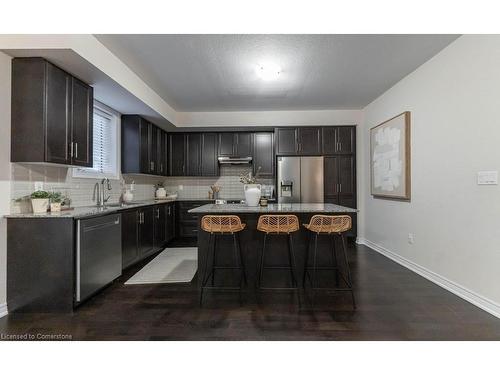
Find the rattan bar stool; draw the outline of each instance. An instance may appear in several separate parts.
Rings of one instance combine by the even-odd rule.
[[[355,300],[350,269],[347,255],[345,239],[345,233],[352,228],[352,220],[350,216],[346,215],[338,215],[334,216],[328,215],[314,215],[308,224],[304,224],[304,227],[309,230],[311,234],[306,253],[306,257],[303,276],[303,285],[305,290],[307,277],[311,285],[312,295],[312,300],[314,304],[315,291],[323,290],[326,291],[341,291],[350,292],[352,297],[353,307],[356,308]],[[333,267],[318,267],[317,262],[317,244],[319,235],[327,235],[331,236],[331,255],[333,263]],[[335,270],[336,288],[319,288],[317,285],[317,270]],[[340,237],[342,245],[342,251],[346,270],[346,274],[343,273],[338,265],[335,243],[335,237]],[[313,264],[311,268],[308,264],[309,260],[309,252],[312,238],[314,238],[314,245]],[[339,287],[339,275],[347,286],[343,288]],[[312,271],[312,281],[310,274]]]
[[[246,224],[242,223],[239,217],[234,215],[207,215],[202,217],[201,222],[201,229],[206,232],[210,233],[208,249],[205,260],[203,272],[201,276],[200,307],[203,302],[203,292],[208,289],[215,290],[236,290],[240,292],[240,299],[243,286],[247,284],[246,274],[244,264],[238,233],[245,228]],[[234,251],[234,266],[221,266],[217,265],[217,236],[229,235],[233,237]],[[214,286],[215,271],[222,269],[231,269],[240,272],[239,286]],[[212,261],[209,265],[210,251],[212,252]],[[210,278],[211,280],[210,285],[208,285]]]
[[[298,217],[295,215],[263,215],[258,218],[257,230],[264,233],[263,245],[260,257],[260,266],[258,272],[258,286],[259,290],[293,290],[299,293],[297,278],[296,262],[293,248],[292,233],[297,232],[300,228]],[[265,264],[266,250],[266,243],[268,235],[278,235],[287,236],[288,242],[288,265],[284,266],[269,266]],[[292,287],[263,287],[262,285],[264,270],[269,270],[274,269],[289,270],[292,282]],[[299,297],[299,305],[300,303],[300,295]]]

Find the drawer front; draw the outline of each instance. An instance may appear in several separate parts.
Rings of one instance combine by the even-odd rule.
[[[197,225],[193,225],[189,224],[189,225],[181,223],[179,229],[179,235],[182,237],[196,237],[198,234],[198,229]]]

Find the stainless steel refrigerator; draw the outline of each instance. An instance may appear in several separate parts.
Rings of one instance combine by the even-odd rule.
[[[323,157],[309,156],[305,157],[285,156],[277,157],[277,194],[279,203],[324,203],[324,176]]]

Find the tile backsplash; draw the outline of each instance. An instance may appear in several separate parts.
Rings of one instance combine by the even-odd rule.
[[[110,203],[118,202],[124,189],[124,184],[129,184],[134,180],[134,200],[145,200],[154,198],[154,185],[163,181],[168,193],[178,193],[178,198],[203,199],[208,198],[209,187],[215,184],[221,186],[220,198],[244,199],[243,185],[239,181],[239,176],[250,171],[251,167],[247,165],[241,166],[233,166],[223,165],[220,169],[220,176],[216,177],[160,177],[140,175],[122,175],[122,180],[111,180],[112,190],[106,193],[111,195]],[[71,168],[59,166],[33,165],[13,163],[11,179],[11,213],[29,212],[31,207],[28,201],[16,202],[15,199],[31,194],[35,189],[35,182],[43,182],[45,191],[58,191],[71,199],[71,205],[76,207],[94,205],[93,196],[94,186],[98,179],[73,177]],[[275,184],[272,179],[259,179],[259,183],[267,185]]]
[[[212,185],[217,185],[221,187],[219,194],[220,199],[244,199],[244,194],[243,185],[239,180],[239,176],[244,173],[251,171],[251,166],[247,165],[220,165],[220,176],[214,177],[168,177],[165,181],[166,192],[173,193],[177,192],[179,198],[208,198],[208,194]],[[259,179],[259,184],[269,185],[273,185],[275,180],[269,179]]]

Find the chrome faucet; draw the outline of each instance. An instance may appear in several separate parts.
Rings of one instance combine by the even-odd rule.
[[[105,198],[105,189],[104,184],[106,183],[108,192],[112,190],[111,184],[108,178],[103,178],[100,183],[98,182],[94,185],[93,198],[94,201],[96,201],[96,205],[100,207],[106,206],[105,205],[105,203],[110,199],[111,195],[106,196]]]

